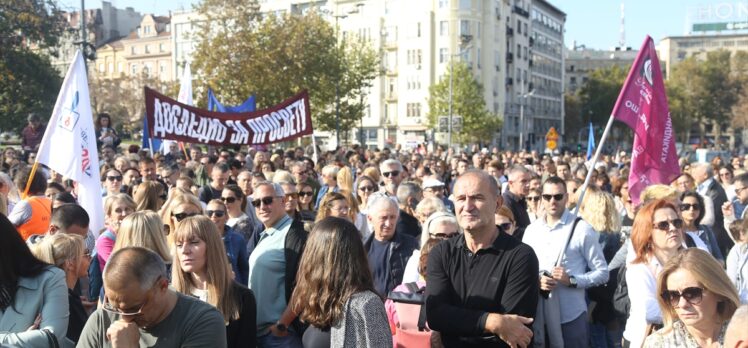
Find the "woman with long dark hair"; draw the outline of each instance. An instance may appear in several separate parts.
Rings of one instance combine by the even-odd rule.
[[[329,217],[317,222],[309,237],[300,263],[296,287],[291,299],[290,307],[294,313],[298,313],[302,321],[310,324],[303,337],[304,347],[312,348],[321,347],[392,347],[392,338],[383,301],[375,292],[371,273],[364,248],[357,229],[350,221],[333,217]]]
[[[64,271],[41,261],[33,255],[14,226],[4,215],[0,215],[0,345],[27,347],[52,347],[55,342],[62,342],[67,332],[69,309],[68,294]]]

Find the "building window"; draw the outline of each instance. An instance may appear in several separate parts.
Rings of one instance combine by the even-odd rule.
[[[137,70],[138,67],[137,64],[132,64],[131,67],[131,73],[133,76],[137,75],[138,71]]]
[[[440,37],[441,36],[445,36],[449,35],[449,22],[447,21],[440,21],[439,28]]]
[[[421,24],[419,21],[416,25],[416,37],[420,38],[421,36]]]
[[[476,56],[476,60],[477,68],[480,69],[481,69],[481,49],[479,48],[477,48]]]
[[[448,49],[446,48],[440,48],[439,51],[439,63],[444,63],[448,62]]]
[[[470,24],[468,20],[461,20],[460,23],[460,35],[470,35]]]
[[[522,32],[522,23],[518,18],[517,21],[517,30],[518,34],[521,34]]]
[[[136,48],[135,46],[131,46],[131,54],[134,55],[136,54]]]
[[[119,73],[123,73],[124,71],[124,67],[122,62],[119,62],[117,65],[117,70]]]
[[[105,65],[102,63],[100,63],[99,66],[99,72],[103,73],[104,71],[105,73]]]
[[[481,27],[480,22],[477,22],[476,31],[476,36],[477,38],[481,38]]]
[[[520,59],[521,57],[521,53],[522,53],[521,49],[521,45],[519,44],[517,44],[517,48],[516,52],[517,56],[517,59]]]
[[[164,52],[165,51],[164,47],[166,46],[162,43],[160,44],[159,45],[159,50],[160,52]]]
[[[144,51],[146,54],[150,53],[150,45],[145,45],[145,47]]]
[[[145,26],[143,30],[144,34],[149,34],[151,30],[151,27],[149,26]]]
[[[114,64],[112,63],[108,63],[108,71],[110,74],[114,72]]]
[[[407,103],[406,106],[406,113],[407,117],[420,117],[421,115],[421,104],[419,103]]]
[[[459,7],[460,10],[470,10],[472,6],[472,0],[460,0]]]

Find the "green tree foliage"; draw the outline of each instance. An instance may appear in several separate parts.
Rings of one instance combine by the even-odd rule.
[[[51,114],[61,83],[58,73],[51,65],[48,59],[39,54],[40,50],[56,46],[62,31],[63,23],[54,2],[42,0],[0,0],[0,130],[14,130],[19,131],[25,126],[28,113],[35,112],[44,119]]]
[[[431,128],[435,127],[439,116],[445,116],[449,114],[449,103],[450,97],[449,88],[450,74],[454,73],[452,95],[452,116],[463,116],[463,128],[461,132],[453,132],[453,143],[472,143],[478,141],[490,141],[502,125],[502,120],[487,109],[482,86],[474,77],[472,72],[464,62],[453,62],[453,69],[448,69],[439,82],[430,87],[428,103],[429,108],[428,119]]]
[[[581,118],[584,123],[580,126],[584,127],[590,122],[599,125],[605,125],[609,119],[630,67],[623,68],[618,66],[612,66],[612,67],[594,70],[589,74],[587,82],[579,89],[579,98],[582,105],[582,112],[586,114]]]
[[[337,126],[335,115],[336,83],[338,88],[340,100],[340,129],[345,130],[354,127],[363,115],[365,103],[364,96],[374,77],[379,74],[378,52],[374,51],[368,43],[348,35],[347,39],[338,41],[335,27],[318,12],[310,11],[302,15],[291,14],[259,16],[257,2],[253,0],[205,0],[197,8],[205,20],[200,27],[197,46],[192,67],[199,81],[205,81],[204,85],[195,86],[196,91],[204,96],[207,86],[213,88],[220,100],[228,104],[236,104],[243,101],[250,95],[255,94],[259,109],[279,103],[306,88],[309,92],[315,128],[321,130],[335,130]],[[200,106],[205,104],[204,98],[198,98]]]

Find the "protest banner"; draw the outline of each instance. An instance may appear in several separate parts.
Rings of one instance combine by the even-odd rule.
[[[292,140],[301,136],[312,134],[313,130],[308,93],[303,91],[275,106],[254,112],[236,113],[220,113],[198,108],[178,102],[145,86],[146,113],[152,137],[212,145],[253,145],[268,144]]]

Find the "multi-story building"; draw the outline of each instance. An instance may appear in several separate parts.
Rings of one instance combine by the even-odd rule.
[[[510,149],[526,149],[543,150],[545,143],[544,135],[552,126],[558,130],[563,129],[563,75],[564,57],[563,53],[565,13],[544,0],[515,0],[508,20],[510,24],[507,28],[507,58],[506,101],[502,139],[502,144]]]
[[[599,69],[609,68],[613,66],[617,66],[623,69],[628,69],[635,60],[638,50],[633,50],[629,47],[625,48],[616,48],[613,50],[598,50],[579,48],[571,50],[565,50],[565,83],[566,91],[570,92],[574,92],[587,82],[589,74],[593,71]]]
[[[169,17],[149,15],[142,16],[139,26],[127,36],[119,40],[113,41],[99,48],[95,65],[94,73],[100,78],[113,78],[123,76],[137,77],[143,75],[150,77],[155,77],[163,81],[174,81],[174,76],[172,66],[172,44]]]
[[[131,7],[120,9],[116,8],[108,1],[102,1],[102,8],[85,10],[86,32],[87,41],[97,48],[106,43],[126,35],[136,28],[140,23],[142,15]],[[66,12],[62,14],[69,28],[64,32],[56,49],[57,56],[51,55],[50,59],[52,64],[61,74],[65,74],[76,52],[81,46],[76,43],[81,41],[80,22],[80,11]]]

